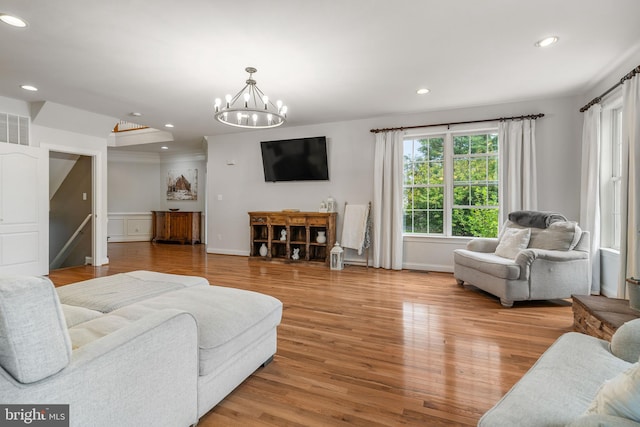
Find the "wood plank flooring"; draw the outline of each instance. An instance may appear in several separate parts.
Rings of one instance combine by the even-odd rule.
[[[110,264],[102,267],[88,266],[52,271],[50,277],[57,286],[91,278],[139,269],[204,276],[214,285],[233,287],[265,293],[280,299],[284,305],[282,322],[278,330],[278,351],[272,363],[256,372],[201,420],[198,427],[227,426],[389,426],[412,425],[435,426],[472,426],[533,364],[555,339],[572,328],[571,302],[564,300],[518,303],[511,309],[502,308],[497,299],[471,286],[458,286],[451,274],[408,271],[396,271],[350,266],[341,271],[332,271],[323,266],[264,262],[243,257],[206,254],[203,245],[189,246],[142,243],[110,243],[108,249]]]

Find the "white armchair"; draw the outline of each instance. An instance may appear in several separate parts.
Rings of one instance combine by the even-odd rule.
[[[511,307],[515,301],[569,298],[572,294],[585,295],[590,294],[591,284],[591,271],[589,257],[589,233],[580,229],[575,222],[563,221],[554,222],[546,228],[524,227],[508,220],[504,226],[500,237],[495,239],[481,238],[471,240],[465,249],[454,250],[454,276],[460,285],[466,282],[500,298],[501,305]]]

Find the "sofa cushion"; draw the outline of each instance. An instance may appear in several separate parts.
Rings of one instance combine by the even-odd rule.
[[[65,304],[79,306],[106,313],[131,304],[174,290],[195,286],[209,286],[207,279],[200,277],[169,274],[141,270],[126,273],[122,273],[75,283],[58,288],[58,292],[61,302]]]
[[[612,378],[632,365],[616,357],[608,351],[608,342],[584,334],[569,332],[561,336],[538,360],[534,365],[493,408],[483,415],[478,424],[479,427],[514,427],[563,426],[583,415],[593,400],[599,388],[605,380]]]
[[[53,375],[67,366],[71,359],[71,346],[66,324],[54,286],[49,279],[41,277],[13,276],[1,276],[0,281],[0,365],[16,380],[22,383],[32,383]]]
[[[640,362],[637,362],[630,368],[624,371],[611,380],[607,381],[603,384],[591,405],[587,411],[587,414],[598,414],[611,415],[625,418],[640,422]]]
[[[493,253],[484,253],[476,252],[465,249],[456,249],[454,252],[454,264],[461,265],[486,273],[495,277],[510,280],[516,280],[520,278],[521,271],[521,267],[511,259],[500,257]]]
[[[497,248],[496,246],[495,254],[504,258],[515,259],[520,251],[527,248],[528,246],[531,234],[531,230],[527,228],[521,229],[511,228],[506,230],[499,242]]]
[[[635,319],[625,323],[616,330],[611,339],[610,349],[616,356],[628,362],[632,363],[640,360],[640,319]]]
[[[166,293],[122,308],[103,316],[78,325],[69,330],[75,347],[81,346],[110,333],[150,313],[167,308],[173,308],[183,310],[193,314],[198,324],[200,369],[200,375],[207,375],[213,372],[235,354],[242,350],[276,327],[281,321],[282,305],[280,301],[270,296],[245,290],[213,286],[188,288]]]
[[[529,245],[530,248],[544,249],[549,250],[561,250],[563,251],[572,250],[577,244],[581,235],[581,230],[576,222],[567,221],[553,222],[548,228],[532,230],[532,233]]]
[[[565,251],[574,249],[580,240],[582,234],[582,230],[576,222],[572,221],[562,221],[554,222],[544,229],[523,227],[511,221],[506,221],[500,234],[501,241],[508,229],[531,229],[531,234],[528,247],[536,249],[557,250]]]
[[[93,319],[99,317],[103,315],[101,312],[82,307],[63,304],[61,305],[68,329],[76,325]]]

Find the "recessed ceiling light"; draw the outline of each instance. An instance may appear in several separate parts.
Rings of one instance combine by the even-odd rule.
[[[6,14],[0,13],[0,21],[1,21],[9,25],[20,28],[23,28],[27,26],[27,22],[22,19],[18,17]]]
[[[35,91],[39,90],[34,86],[30,85],[21,85],[20,87],[25,90],[30,91]]]
[[[426,94],[430,92],[430,90],[425,88],[422,88],[417,90],[417,94],[421,95]]]
[[[537,47],[546,47],[551,45],[557,42],[560,39],[556,36],[551,36],[540,40],[535,43],[536,48]]]
[[[167,150],[170,148],[167,146],[161,146],[160,148],[163,150]]]
[[[175,126],[172,124],[168,123],[164,125],[164,126],[168,128],[172,128]]]
[[[138,117],[142,116],[142,114],[138,112],[133,112],[129,114],[132,116]]]

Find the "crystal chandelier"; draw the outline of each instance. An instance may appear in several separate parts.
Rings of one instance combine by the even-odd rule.
[[[249,128],[260,129],[277,127],[283,124],[286,120],[287,107],[279,99],[275,104],[257,87],[256,82],[251,76],[258,71],[252,67],[248,67],[244,70],[249,73],[249,77],[246,81],[246,85],[234,96],[226,95],[224,107],[220,98],[216,98],[214,106],[215,110],[215,118],[222,123],[227,125],[244,128]]]

